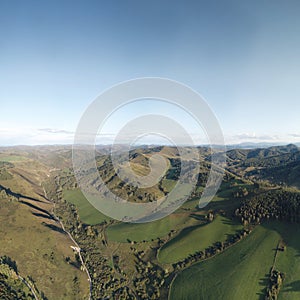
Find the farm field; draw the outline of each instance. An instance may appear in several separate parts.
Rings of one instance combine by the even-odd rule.
[[[190,217],[188,213],[184,213],[178,214],[174,213],[164,218],[153,222],[147,223],[138,224],[120,223],[112,225],[107,228],[107,236],[109,240],[113,241],[124,242],[128,242],[128,240],[137,242],[145,240],[148,241],[159,237],[163,237],[167,235],[171,230],[175,230],[183,227],[184,226],[190,226],[195,225],[199,223],[199,221],[195,219]]]
[[[20,162],[28,160],[29,159],[23,156],[18,155],[14,155],[0,154],[0,161],[5,162]]]
[[[77,208],[78,210],[79,216],[82,222],[89,225],[95,225],[101,223],[106,220],[109,220],[110,218],[104,215],[95,208],[94,208],[92,204],[90,204],[79,189],[74,189],[70,190],[64,190],[63,193],[63,198],[70,203],[74,204]]]
[[[185,299],[266,300],[267,290],[271,283],[270,272],[272,267],[283,273],[283,283],[276,292],[279,300],[298,300],[300,296],[300,255],[298,204],[300,200],[300,194],[294,189],[277,186],[269,182],[259,182],[239,175],[243,166],[236,173],[228,171],[218,192],[210,203],[203,209],[197,207],[204,187],[199,184],[186,202],[169,216],[153,222],[137,224],[116,221],[102,214],[87,201],[77,185],[70,163],[70,151],[63,148],[47,160],[44,151],[20,152],[20,156],[29,157],[22,161],[2,162],[0,168],[0,240],[0,257],[5,255],[17,262],[19,274],[25,278],[31,277],[37,289],[45,294],[48,299],[84,300],[88,298],[89,284],[87,279],[91,278],[92,285],[91,294],[92,299],[166,299]],[[155,202],[152,193],[164,194],[174,187],[174,179],[167,179],[173,171],[176,176],[177,166],[173,161],[171,172],[151,190],[139,190],[122,184],[105,155],[99,158],[99,171],[106,179],[112,191],[129,196],[128,201]],[[146,173],[145,162],[139,155],[140,150],[132,154],[134,167],[142,174]],[[82,258],[69,247],[74,244],[52,215],[56,214],[78,245]],[[219,242],[231,241],[243,238],[234,244],[223,248]],[[250,234],[241,234],[244,226],[254,228]],[[179,193],[185,195],[189,188],[188,184],[181,187]],[[57,169],[58,157],[65,161]],[[203,255],[192,255],[200,251],[205,252],[206,261]],[[285,245],[285,252],[281,249],[278,245]],[[200,175],[205,179],[205,172]],[[84,272],[84,265],[89,272]]]
[[[199,263],[185,270],[177,276],[172,285],[170,291],[170,299],[174,300],[195,299],[224,299],[237,300],[242,299],[257,300],[264,299],[265,291],[267,286],[270,269],[272,267],[275,253],[278,243],[282,238],[281,234],[287,229],[287,225],[283,225],[279,223],[270,223],[265,226],[259,225],[249,236],[212,259]],[[280,295],[279,299],[289,299],[294,300],[299,299],[299,291],[297,284],[300,278],[299,267],[295,264],[299,259],[299,255],[296,255],[294,245],[288,247],[287,252],[279,253],[275,267],[283,272],[287,272],[290,274],[284,283]],[[296,236],[295,229],[290,231],[290,237],[295,241]],[[288,236],[286,241],[291,241]],[[296,231],[299,232],[299,227]]]
[[[278,254],[275,266],[276,268],[285,274],[285,277],[282,288],[281,288],[278,299],[281,300],[296,300],[300,299],[300,242],[299,238],[300,234],[300,225],[296,224],[292,224],[279,222],[263,225],[271,230],[276,230],[282,237],[283,242],[286,244],[286,251],[282,252],[278,252]]]
[[[242,229],[242,225],[231,220],[225,217],[219,215],[210,223],[186,228],[181,231],[178,236],[171,240],[160,249],[158,256],[159,261],[162,263],[173,263],[181,260],[197,251],[201,251],[219,241],[221,242],[226,240],[229,235],[234,234],[238,231]]]

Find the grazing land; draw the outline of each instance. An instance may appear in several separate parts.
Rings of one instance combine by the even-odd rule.
[[[43,189],[40,183],[48,168],[36,162],[34,163],[13,159],[15,166],[8,169],[12,176],[7,179],[0,180],[0,256],[7,256],[17,263],[19,274],[24,278],[30,278],[32,282],[40,293],[40,298],[55,299],[88,299],[88,292],[87,277],[80,269],[72,265],[72,261],[76,263],[75,252],[70,247],[73,243],[62,230],[58,223],[54,220],[52,214],[53,204],[44,198]],[[65,258],[71,258],[68,263]],[[38,170],[34,169],[38,166]]]
[[[11,293],[20,299],[121,299],[135,300],[148,299],[231,299],[298,300],[300,296],[300,199],[298,169],[300,162],[299,148],[293,145],[260,149],[236,149],[221,153],[217,149],[215,155],[225,155],[228,162],[220,189],[212,201],[203,209],[197,207],[211,167],[209,160],[212,151],[204,147],[188,149],[199,152],[200,164],[197,186],[184,204],[171,214],[157,221],[140,224],[125,223],[111,219],[97,210],[87,201],[78,187],[72,168],[72,151],[67,146],[10,148],[0,151],[0,257],[10,264],[0,267],[0,292]],[[99,174],[110,190],[120,197],[134,203],[152,202],[169,193],[175,186],[181,167],[178,151],[171,147],[157,146],[133,149],[130,153],[130,163],[122,166],[128,175],[129,168],[143,177],[149,173],[149,160],[152,154],[161,154],[166,161],[167,168],[159,181],[151,188],[137,188],[120,179],[112,164],[108,149],[102,147],[97,150],[97,165]],[[186,195],[188,184],[179,192]],[[189,167],[193,168],[196,161],[191,161]],[[290,167],[291,175],[286,176]]]
[[[197,300],[210,299],[228,299],[232,300],[247,299],[251,300],[264,298],[264,290],[267,284],[269,271],[273,263],[275,249],[281,237],[276,231],[269,230],[261,226],[259,226],[245,239],[213,258],[195,265],[185,270],[176,277],[171,287],[169,299],[193,299]]]
[[[163,219],[148,223],[137,224],[121,223],[115,224],[108,227],[107,232],[108,239],[113,241],[122,242],[135,241],[140,242],[144,240],[149,241],[153,239],[161,238],[165,236],[173,230],[179,229],[183,226],[189,226],[199,223],[198,221],[192,218],[187,214],[175,214],[175,213],[171,215],[164,218]]]
[[[95,225],[104,222],[105,220],[109,220],[109,218],[101,213],[95,208],[94,208],[92,204],[87,200],[79,189],[73,189],[71,190],[64,190],[63,193],[63,199],[64,199],[70,203],[75,205],[78,211],[79,216],[82,221],[83,222],[90,225]]]
[[[161,263],[173,263],[181,260],[198,251],[203,251],[208,247],[219,241],[223,242],[227,239],[229,235],[235,234],[237,231],[242,229],[242,225],[227,218],[222,216],[217,216],[213,221],[207,224],[202,224],[191,227],[188,227],[182,230],[179,235],[178,235],[167,243],[160,249],[159,253],[158,258]]]

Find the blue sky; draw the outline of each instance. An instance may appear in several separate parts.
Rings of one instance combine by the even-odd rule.
[[[218,117],[228,143],[273,141],[300,142],[300,17],[300,1],[288,1],[22,1],[0,0],[0,98],[1,104],[0,145],[64,143],[71,143],[78,122],[85,109],[102,91],[119,82],[138,77],[165,77],[179,81],[190,86],[203,96]],[[144,110],[141,106],[123,111],[124,120],[135,111],[139,113]],[[174,109],[173,114],[180,122],[183,116]],[[121,124],[122,118],[118,117],[115,122]],[[163,109],[158,104],[157,111]]]

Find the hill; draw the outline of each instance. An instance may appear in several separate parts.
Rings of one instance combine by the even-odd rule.
[[[8,256],[18,265],[18,274],[26,279],[31,278],[36,290],[49,299],[88,299],[89,286],[88,277],[91,281],[91,299],[168,299],[193,299],[272,299],[274,295],[280,299],[299,299],[299,244],[297,238],[299,234],[300,206],[299,191],[291,186],[298,187],[299,149],[293,145],[255,149],[232,149],[223,154],[218,148],[212,150],[206,147],[186,148],[187,153],[198,153],[200,165],[196,187],[184,204],[167,217],[150,223],[133,224],[116,221],[96,210],[85,198],[79,188],[72,169],[71,149],[67,147],[28,147],[0,150],[0,229],[0,256]],[[98,172],[110,190],[128,201],[139,203],[152,202],[169,193],[175,186],[183,164],[178,155],[179,151],[173,147],[156,145],[132,149],[129,154],[129,162],[119,166],[126,176],[131,168],[138,175],[147,176],[150,171],[149,162],[152,155],[159,154],[163,156],[166,163],[164,171],[158,182],[149,188],[138,188],[119,177],[112,163],[109,153],[109,147],[97,147],[96,158]],[[212,154],[226,156],[228,163],[221,186],[214,198],[206,207],[199,209],[198,204],[211,167],[210,158]],[[196,162],[188,158],[185,167],[194,168]],[[124,156],[123,147],[119,144],[117,156]],[[89,177],[88,171],[85,177],[88,183]],[[75,246],[77,250],[73,251],[70,246]],[[29,293],[23,285],[24,292]]]
[[[46,199],[43,191],[42,182],[46,178],[49,171],[48,167],[22,153],[22,159],[13,159],[13,164],[2,164],[1,170],[4,170],[11,175],[0,178],[0,238],[1,242],[0,247],[0,256],[9,256],[18,266],[18,271],[21,276],[25,278],[30,277],[37,290],[43,292],[43,299],[88,299],[88,287],[86,274],[77,267],[71,263],[76,261],[75,254],[70,246],[74,244],[64,232],[53,216],[53,204]],[[0,159],[8,161],[3,154]],[[5,153],[6,157],[10,157],[10,153]],[[65,259],[70,258],[69,262]]]
[[[294,186],[300,189],[300,181],[299,179],[300,171],[299,167],[300,163],[300,153],[299,149],[296,145],[290,144],[290,145],[250,150],[238,149],[231,150],[226,153],[228,164],[228,170],[239,175],[257,180],[266,180],[276,184],[291,186]]]

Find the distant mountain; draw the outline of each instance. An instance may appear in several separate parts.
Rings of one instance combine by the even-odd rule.
[[[244,142],[245,143],[234,144],[230,144],[226,145],[227,150],[236,149],[249,149],[266,148],[272,147],[283,146],[287,144],[285,143],[277,143],[279,142],[274,143],[262,142],[262,143]],[[300,145],[300,143],[294,144],[299,147]]]
[[[269,168],[259,169],[252,171],[247,174],[249,176],[253,176],[264,180],[268,180],[274,183],[278,184],[282,184],[296,187],[300,189],[300,160],[297,160],[297,161],[289,163],[285,165],[281,165]]]
[[[226,152],[228,168],[230,171],[240,175],[259,179],[268,180],[277,184],[283,184],[293,186],[300,188],[300,151],[298,147],[293,144],[281,146],[273,146],[268,148],[250,149],[234,149]]]

